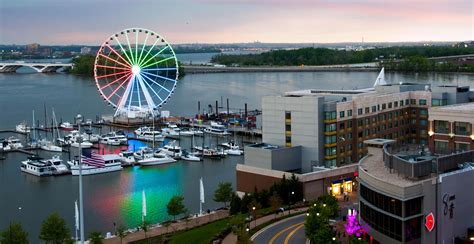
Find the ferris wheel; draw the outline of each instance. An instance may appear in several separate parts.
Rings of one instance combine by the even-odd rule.
[[[94,76],[98,90],[105,101],[116,108],[115,116],[142,117],[155,114],[155,111],[168,101],[176,86],[178,78],[178,62],[175,54],[170,44],[160,35],[150,30],[139,28],[130,28],[119,32],[110,36],[100,47],[95,58],[94,69]]]

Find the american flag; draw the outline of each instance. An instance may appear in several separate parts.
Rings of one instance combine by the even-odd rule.
[[[99,167],[105,167],[105,161],[102,157],[102,156],[93,152],[92,151],[90,157],[87,157],[81,154],[82,162],[90,166]]]

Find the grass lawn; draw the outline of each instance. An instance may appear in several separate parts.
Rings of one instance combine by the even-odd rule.
[[[191,243],[193,244],[210,243],[213,239],[215,237],[223,231],[229,226],[229,217],[224,219],[220,220],[183,232],[174,234],[170,237],[169,242],[171,244],[176,244]]]

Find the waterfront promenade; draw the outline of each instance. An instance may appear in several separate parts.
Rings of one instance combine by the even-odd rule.
[[[152,227],[146,234],[147,238],[150,238],[165,234],[183,230],[189,229],[209,223],[218,220],[225,218],[229,216],[228,210],[219,210],[212,213],[197,217],[191,218],[187,221],[183,219],[176,222],[167,227],[161,225],[156,227]],[[104,244],[112,244],[129,243],[145,239],[145,232],[141,230],[136,232],[128,233],[127,236],[121,242],[119,237],[115,237],[104,240]]]

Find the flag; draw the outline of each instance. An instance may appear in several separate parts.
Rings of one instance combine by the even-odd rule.
[[[91,157],[89,157],[82,155],[81,156],[82,162],[90,166],[97,167],[102,168],[100,167],[105,167],[105,161],[102,156],[93,152],[92,151],[90,156]]]
[[[75,226],[76,230],[79,230],[79,213],[77,203],[77,201],[75,201]]]
[[[201,203],[205,203],[204,189],[202,177],[200,179],[200,199]]]
[[[146,199],[145,192],[143,189],[142,194],[142,217],[145,217],[147,214],[146,203]]]

